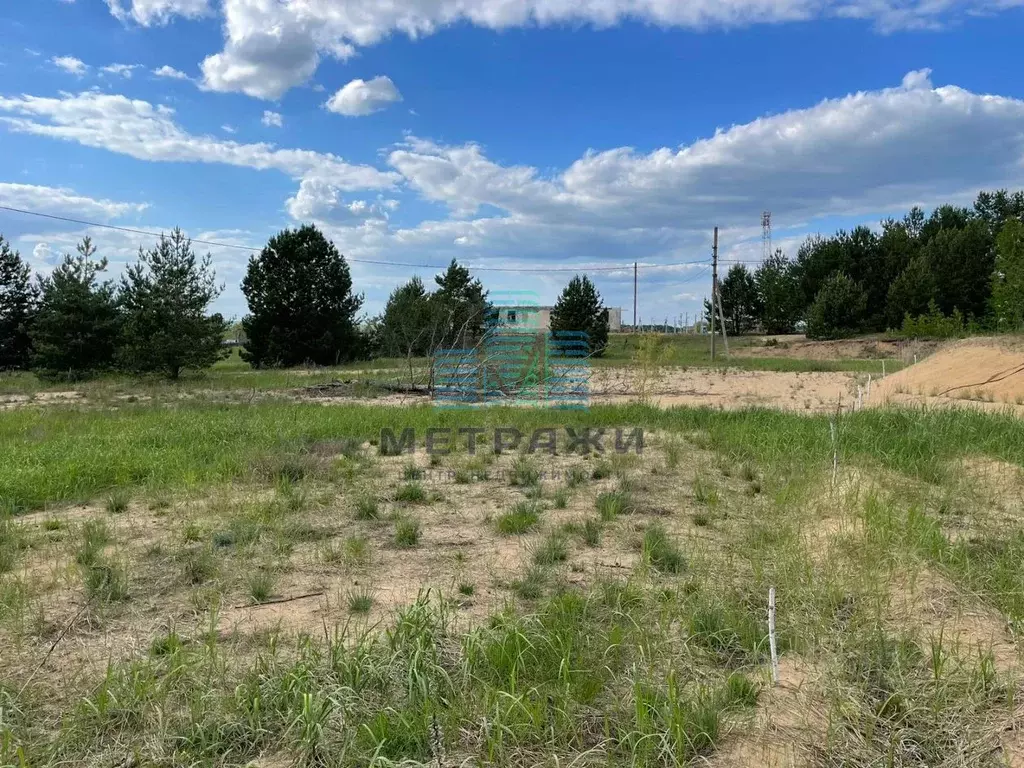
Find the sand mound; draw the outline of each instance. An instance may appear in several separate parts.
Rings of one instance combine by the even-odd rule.
[[[1017,405],[1024,404],[1024,338],[1009,337],[1005,338],[977,338],[958,341],[942,348],[933,355],[877,383],[871,398],[872,405],[912,401],[921,402],[974,402]]]

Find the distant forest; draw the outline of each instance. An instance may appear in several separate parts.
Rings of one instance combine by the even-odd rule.
[[[802,320],[810,338],[838,338],[864,332],[892,331],[909,335],[949,336],[972,331],[1019,331],[1024,323],[1024,192],[980,192],[972,208],[942,205],[927,216],[916,206],[904,218],[882,220],[880,233],[864,225],[829,236],[809,236],[791,260],[780,249],[754,271],[742,265],[732,266],[720,284],[722,307],[728,333],[739,334],[756,330],[774,334],[792,332]]]

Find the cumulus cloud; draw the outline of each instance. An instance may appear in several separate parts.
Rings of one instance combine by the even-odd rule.
[[[792,220],[903,207],[924,198],[941,198],[989,184],[1022,180],[1024,100],[972,93],[954,86],[931,88],[928,70],[909,73],[900,87],[858,93],[718,131],[714,136],[677,149],[663,148],[644,154],[627,147],[585,154],[561,173],[545,176],[534,168],[494,164],[479,145],[446,146],[413,137],[389,155],[389,161],[425,199],[446,203],[457,216],[469,216],[486,204],[517,216],[544,221],[641,227],[706,228],[749,220],[759,210],[770,209]]]
[[[102,67],[101,71],[105,73],[120,76],[129,79],[131,78],[135,69],[141,68],[141,65],[135,64],[130,65],[126,64],[115,63]]]
[[[308,80],[316,70],[320,60],[316,31],[298,15],[277,2],[266,3],[259,0],[250,4],[229,2],[224,5],[226,42],[224,51],[206,58],[202,63],[204,87],[216,91],[239,91],[256,98],[275,100],[291,88]]]
[[[759,212],[771,208],[781,235],[776,242],[792,253],[803,234],[828,215],[863,216],[871,221],[888,212],[901,213],[916,203],[927,207],[951,200],[970,200],[980,188],[1024,186],[1024,100],[976,94],[954,86],[933,87],[928,70],[910,72],[898,87],[855,94],[723,129],[689,145],[643,153],[628,148],[586,153],[564,170],[548,174],[529,166],[506,166],[490,160],[484,147],[474,144],[451,146],[413,137],[387,155],[389,163],[423,199],[448,205],[454,217],[396,229],[381,219],[327,228],[344,253],[379,259],[481,260],[493,266],[558,261],[562,265],[640,260],[657,263],[708,259],[711,228],[722,226],[722,253],[731,258],[757,258],[760,252]],[[706,265],[690,265],[650,273],[645,302],[658,317],[679,311],[684,296],[698,296],[707,278]],[[628,277],[599,273],[611,304],[629,303]]]
[[[365,116],[384,109],[390,104],[402,100],[401,95],[390,78],[386,76],[377,76],[368,81],[354,79],[340,89],[326,102],[325,106],[329,111],[348,116]]]
[[[165,24],[176,16],[187,18],[197,18],[208,14],[211,9],[210,0],[106,0],[110,13],[120,20],[125,22],[130,19],[143,26]]]
[[[189,80],[190,78],[187,74],[167,65],[164,65],[157,69],[153,70],[153,75],[157,77],[182,80]]]
[[[39,265],[50,264],[52,261],[53,253],[48,243],[44,242],[39,242],[34,245],[32,252],[32,259]]]
[[[264,170],[271,169],[284,173],[297,180],[327,178],[340,190],[385,189],[392,187],[399,179],[398,174],[379,170],[371,166],[349,164],[336,155],[300,149],[283,149],[269,143],[243,143],[206,135],[197,135],[187,132],[174,121],[174,109],[117,95],[89,91],[77,94],[64,93],[57,97],[41,97],[26,95],[10,98],[0,97],[0,116],[0,124],[15,132],[51,137],[154,162],[192,162],[222,164]]]
[[[330,178],[304,178],[295,196],[286,201],[286,210],[294,220],[324,222],[339,226],[351,226],[371,220],[387,220],[389,212],[398,207],[397,200],[387,200],[367,201],[363,200],[345,201],[341,189],[332,183]]]
[[[0,183],[0,205],[38,212],[107,221],[119,218],[132,213],[140,213],[147,208],[148,204],[119,202],[82,196],[69,189],[16,183]]]
[[[277,127],[279,128],[283,127],[283,116],[279,113],[267,110],[263,112],[261,122],[264,126],[271,127]]]
[[[84,62],[77,58],[72,56],[62,56],[58,57],[54,57],[50,60],[54,65],[68,73],[78,76],[82,75],[88,70],[88,66]]]
[[[240,91],[258,98],[277,99],[290,88],[305,83],[315,71],[323,54],[343,60],[397,32],[413,38],[433,34],[451,25],[466,23],[492,30],[560,24],[588,24],[600,29],[630,19],[664,27],[695,29],[743,27],[761,23],[796,22],[819,18],[852,18],[872,21],[881,32],[910,28],[936,28],[967,15],[1004,10],[1024,4],[1024,0],[758,0],[500,0],[406,0],[402,2],[380,2],[376,0],[222,0],[225,39],[224,50],[207,58],[202,64],[205,86],[216,91]],[[195,17],[211,12],[215,5],[208,0],[131,0],[130,9],[125,7],[126,0],[106,0],[116,17],[142,24],[164,23],[174,16]]]

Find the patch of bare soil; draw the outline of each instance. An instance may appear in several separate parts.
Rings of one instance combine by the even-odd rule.
[[[852,403],[855,397],[858,378],[856,374],[844,372],[793,372],[747,371],[732,369],[665,368],[656,376],[641,383],[641,374],[632,368],[595,368],[589,383],[591,404],[630,403],[642,399],[657,407],[693,406],[726,409],[764,407],[807,412],[835,411],[837,402]],[[326,405],[349,405],[356,404],[404,406],[431,403],[428,393],[398,393],[375,397],[341,394],[336,395],[325,389],[323,392],[299,391],[294,395],[297,399],[316,402]],[[517,401],[510,397],[508,406],[534,407],[543,403]]]
[[[0,410],[7,410],[36,405],[44,405],[60,404],[81,401],[84,397],[83,392],[73,391],[52,391],[38,392],[30,395],[16,394],[0,395]]]
[[[651,404],[661,407],[686,406],[702,406],[726,409],[739,409],[751,407],[766,407],[797,411],[814,412],[835,410],[838,401],[849,402],[855,395],[857,378],[856,374],[841,372],[792,372],[746,371],[734,369],[666,369],[663,375],[649,384],[646,394]],[[639,395],[635,372],[628,369],[602,369],[595,372],[591,382],[592,402],[609,403],[635,401]]]
[[[1005,337],[965,339],[945,346],[933,355],[878,382],[871,398],[871,405],[902,404],[949,405],[968,405],[989,410],[1007,409],[1020,414],[1024,403],[1024,339]]]
[[[816,765],[816,753],[826,742],[829,727],[828,704],[821,692],[824,673],[817,665],[798,657],[787,656],[780,659],[779,666],[780,679],[778,684],[764,689],[759,697],[752,721],[741,722],[724,735],[716,753],[706,762],[716,768],[792,768]]]
[[[868,359],[894,359],[912,363],[916,354],[920,360],[935,350],[937,343],[928,341],[908,341],[879,338],[864,338],[828,341],[813,341],[802,335],[767,336],[760,344],[737,349],[737,355],[755,357],[777,357],[799,359],[827,360]]]

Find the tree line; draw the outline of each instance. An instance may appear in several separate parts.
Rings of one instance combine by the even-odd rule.
[[[32,369],[44,378],[73,380],[115,370],[138,374],[158,374],[176,380],[184,370],[203,370],[229,354],[223,342],[230,323],[209,308],[224,288],[216,283],[210,255],[198,258],[189,239],[177,228],[150,250],[140,249],[137,260],[118,281],[102,279],[107,266],[88,237],[47,276],[33,276],[27,263],[0,235],[0,370]],[[241,287],[249,310],[240,323],[245,340],[240,356],[255,368],[286,367],[303,364],[330,365],[382,356],[423,357],[440,349],[477,343],[494,311],[480,281],[454,260],[435,280],[436,288],[429,292],[418,276],[393,291],[382,313],[371,319],[360,318],[364,295],[355,293],[348,263],[334,245],[313,225],[278,232],[249,262]],[[607,344],[608,318],[599,293],[587,276],[577,276],[567,285],[552,314],[551,330],[583,330],[589,334],[592,354],[601,354]]]
[[[803,321],[809,338],[838,338],[862,332],[896,331],[914,335],[947,335],[972,329],[997,332],[1021,330],[1024,319],[1024,192],[980,192],[971,208],[943,204],[927,216],[917,206],[901,219],[882,220],[879,232],[862,226],[827,237],[809,236],[791,260],[779,249],[753,272],[740,263],[731,267],[719,287],[727,332],[739,334],[757,329],[770,334],[792,333]]]

